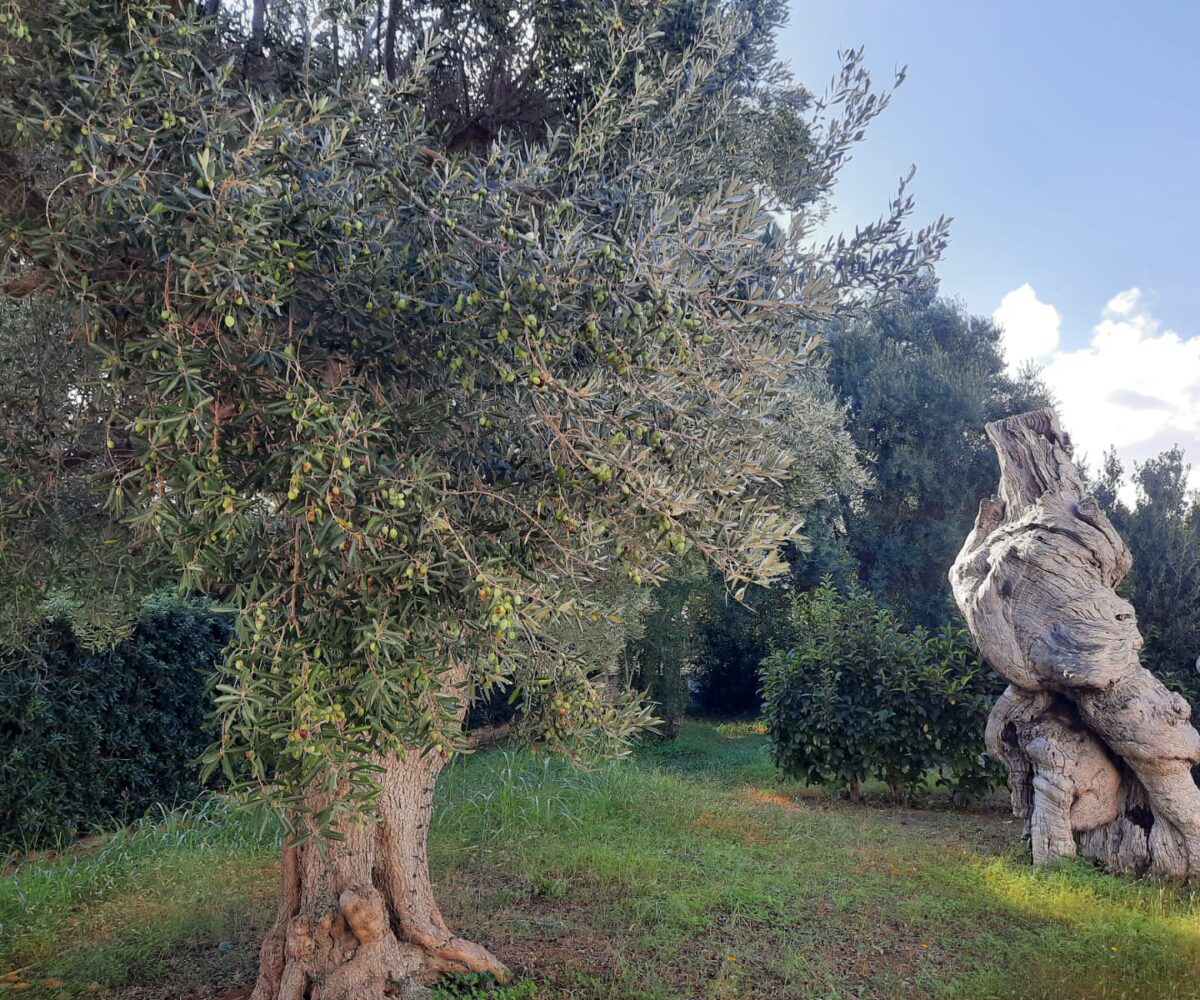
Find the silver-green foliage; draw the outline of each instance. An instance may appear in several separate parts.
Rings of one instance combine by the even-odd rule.
[[[836,406],[808,387],[815,352],[805,324],[908,281],[943,247],[944,223],[908,236],[904,195],[878,225],[816,251],[808,240],[848,146],[883,105],[853,53],[828,105],[817,105],[802,170],[817,184],[791,189],[792,228],[778,228],[760,162],[724,143],[764,94],[747,92],[735,71],[747,27],[735,3],[702,4],[686,45],[663,47],[652,23],[607,18],[588,55],[590,90],[533,139],[504,137],[462,151],[444,147],[430,106],[440,64],[436,36],[415,47],[392,81],[372,61],[348,62],[337,32],[308,33],[302,50],[281,45],[271,74],[236,32],[153,0],[4,5],[0,37],[0,220],[8,244],[9,294],[33,294],[68,311],[71,337],[95,349],[106,423],[97,463],[111,503],[146,551],[164,551],[186,585],[213,593],[238,613],[235,634],[217,686],[222,733],[208,760],[237,784],[291,807],[309,790],[350,787],[369,797],[375,755],[417,746],[446,754],[461,743],[456,719],[463,697],[514,678],[550,743],[572,747],[596,732],[620,738],[645,719],[641,709],[601,696],[555,627],[596,610],[588,595],[595,579],[658,580],[676,555],[696,549],[737,585],[772,577],[798,510],[857,474]]]

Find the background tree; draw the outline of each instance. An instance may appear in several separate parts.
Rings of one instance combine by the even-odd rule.
[[[855,318],[823,325],[825,374],[847,416],[847,425],[869,475],[836,498],[817,501],[806,513],[802,537],[786,547],[788,589],[801,594],[816,587],[826,575],[843,591],[856,582],[910,621],[934,630],[958,620],[945,576],[981,498],[993,490],[993,456],[982,430],[985,422],[1047,402],[1046,390],[1030,372],[1014,378],[1006,371],[997,329],[989,321],[968,315],[959,304],[937,296],[936,282],[928,277],[905,294]],[[718,583],[699,589],[693,682],[700,707],[717,714],[735,714],[758,709],[760,661],[775,649],[789,611],[775,593],[752,591],[744,603],[726,601]]]
[[[55,618],[70,608],[75,634],[85,644],[103,644],[129,625],[129,589],[143,560],[130,548],[130,536],[106,508],[104,495],[95,489],[95,478],[123,442],[109,438],[103,402],[96,388],[97,359],[83,344],[71,340],[69,317],[58,304],[35,299],[0,298],[0,566],[0,655],[14,656],[45,617],[45,601],[53,600]],[[91,585],[81,585],[78,570],[83,562],[92,567]]]
[[[967,314],[959,304],[937,296],[935,283],[930,283],[856,321],[837,324],[828,330],[828,379],[848,412],[848,429],[866,460],[872,480],[860,500],[842,505],[844,537],[862,585],[895,608],[906,610],[912,622],[935,628],[957,616],[945,577],[981,499],[994,488],[994,456],[982,430],[986,422],[1048,403],[1045,389],[1032,376],[1012,377],[1006,371],[997,329],[990,321]]]
[[[709,573],[696,585],[690,602],[694,633],[690,681],[695,705],[700,712],[717,716],[737,716],[757,712],[761,704],[759,663],[773,650],[780,632],[785,630],[791,591],[779,587],[751,587],[742,601],[732,599],[718,575]]]
[[[1200,654],[1200,498],[1187,487],[1190,468],[1180,447],[1175,447],[1135,466],[1132,479],[1137,494],[1131,508],[1118,496],[1125,470],[1112,450],[1107,454],[1094,492],[1133,554],[1133,566],[1120,591],[1135,607],[1143,636],[1142,661],[1170,687],[1181,692],[1193,703],[1200,699],[1200,674],[1196,665]]]
[[[693,565],[676,568],[664,582],[653,590],[650,603],[642,619],[639,634],[629,641],[624,651],[624,682],[634,690],[639,691],[653,708],[656,719],[654,735],[664,739],[674,739],[680,731],[690,694],[686,673],[688,661],[695,644],[697,578],[707,573],[706,567]]]
[[[461,718],[470,699],[493,685],[516,684],[549,745],[575,749],[597,733],[620,741],[646,718],[599,688],[555,628],[593,610],[591,586],[616,572],[636,584],[660,579],[674,557],[694,549],[738,587],[774,576],[795,512],[837,490],[854,465],[837,406],[804,388],[813,350],[804,326],[870,294],[902,288],[943,247],[944,223],[909,236],[903,191],[880,222],[813,252],[809,235],[848,147],[885,104],[851,53],[827,105],[813,105],[808,145],[791,174],[768,186],[772,165],[731,140],[770,106],[795,88],[746,52],[769,56],[770,23],[739,3],[617,8],[588,47],[589,87],[532,128],[465,145],[447,140],[441,40],[421,38],[386,80],[366,39],[369,9],[333,10],[310,22],[304,6],[252,9],[248,25],[142,0],[111,7],[64,0],[31,8],[5,8],[0,73],[0,214],[9,246],[8,294],[37,294],[69,311],[72,336],[96,350],[106,439],[98,460],[112,506],[190,587],[218,594],[237,617],[217,686],[221,733],[207,763],[280,809],[287,825],[282,906],[263,947],[257,999],[374,997],[449,969],[505,972],[493,955],[449,931],[435,904],[424,851],[434,785],[447,756],[462,745]],[[695,31],[658,34],[659,20],[694,9]],[[796,222],[784,233],[774,222],[774,208],[796,208]],[[488,88],[468,71],[461,94],[486,98]]]

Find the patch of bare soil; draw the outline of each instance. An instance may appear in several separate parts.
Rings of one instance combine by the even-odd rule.
[[[737,942],[746,943],[746,928],[724,914],[686,940],[669,946],[655,943],[652,927],[619,924],[612,915],[623,902],[622,889],[586,872],[546,872],[535,880],[516,878],[483,855],[437,878],[440,903],[450,924],[503,958],[517,976],[536,980],[539,1000],[568,1000],[635,989],[640,970],[652,970],[654,979],[679,997],[736,998],[740,1000],[783,1000],[798,995],[779,958],[784,951],[802,951],[860,1000],[884,1000],[876,990],[879,981],[912,982],[923,969],[954,961],[942,942],[919,940],[908,926],[893,923],[884,911],[866,915],[861,934],[852,928],[833,941],[819,929],[836,919],[832,902],[815,897],[798,903],[811,915],[812,939],[803,928],[791,927],[800,938],[776,939],[765,926],[758,954],[739,954]],[[764,807],[842,813],[869,828],[884,820],[943,845],[946,850],[991,853],[1010,847],[1018,835],[1007,812],[992,808],[963,812],[876,804],[861,804],[789,795],[783,790],[748,787],[737,792],[738,801],[753,808],[738,816],[715,809],[700,812],[698,826],[746,846],[772,840],[775,830]],[[110,1000],[242,1000],[249,997],[256,969],[258,943],[272,913],[271,901],[264,899],[261,914],[218,952],[211,942],[166,956],[155,980],[108,995]],[[904,880],[919,873],[918,866],[893,848],[865,845],[852,848],[854,871]],[[894,993],[885,1000],[916,1000],[916,994]]]
[[[153,975],[142,982],[125,985],[103,995],[109,1000],[233,1000],[250,996],[256,976],[259,944],[275,908],[268,904],[239,930],[236,937],[218,942],[206,941],[175,949],[162,957]]]

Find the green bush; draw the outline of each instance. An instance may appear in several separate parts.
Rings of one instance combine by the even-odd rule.
[[[986,716],[999,683],[980,660],[966,630],[946,628],[934,635],[920,628],[908,629],[870,594],[855,586],[840,595],[827,579],[818,589],[794,601],[790,611],[791,645],[770,655],[763,663],[764,706],[775,762],[787,773],[810,783],[850,789],[853,795],[869,777],[886,782],[898,798],[904,798],[933,776],[960,800],[981,794],[1003,777],[995,765],[980,762]]]
[[[230,622],[206,604],[186,604],[162,597],[146,602],[128,638],[109,648],[91,651],[64,620],[48,620],[19,649],[0,653],[0,843],[27,848],[66,839],[108,824],[127,822],[158,802],[170,804],[193,797],[198,791],[196,758],[213,735],[206,720],[211,706],[206,690],[209,672],[229,638]]]

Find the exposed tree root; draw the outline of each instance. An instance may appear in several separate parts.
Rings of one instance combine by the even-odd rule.
[[[323,852],[313,840],[285,848],[281,905],[275,924],[262,944],[259,978],[251,1000],[375,1000],[395,996],[415,998],[426,994],[423,984],[449,972],[481,972],[505,979],[508,969],[485,948],[452,934],[437,908],[429,879],[426,846],[434,783],[443,761],[434,755],[414,755],[386,760],[379,820],[370,825],[340,830],[345,839],[325,843]]]

